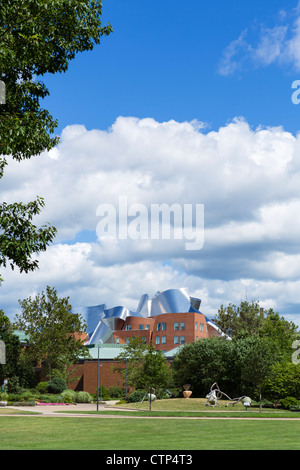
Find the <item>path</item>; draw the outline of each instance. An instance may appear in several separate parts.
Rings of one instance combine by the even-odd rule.
[[[76,417],[93,418],[104,418],[153,419],[189,419],[194,420],[213,419],[258,420],[256,419],[265,420],[280,420],[278,421],[286,420],[299,421],[300,417],[288,418],[266,418],[260,418],[248,416],[242,417],[220,417],[214,416],[208,417],[174,417],[138,416],[101,414],[101,411],[107,411],[110,409],[116,411],[129,411],[115,406],[118,401],[110,401],[103,404],[99,404],[98,410],[100,414],[85,414],[85,412],[92,411],[97,411],[97,404],[58,405],[41,405],[34,407],[30,406],[19,407],[7,406],[6,409],[11,409],[21,411],[27,411],[32,413],[30,414],[12,414],[0,413],[0,421],[2,416],[19,417],[67,417],[72,418]],[[130,411],[140,411],[132,409]],[[72,410],[72,413],[67,412]]]

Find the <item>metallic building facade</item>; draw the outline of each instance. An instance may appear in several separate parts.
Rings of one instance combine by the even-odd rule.
[[[190,296],[186,288],[169,289],[162,292],[158,292],[151,298],[145,293],[140,299],[136,311],[131,311],[122,305],[107,309],[105,304],[80,309],[76,311],[81,314],[87,323],[87,332],[88,336],[87,345],[100,344],[125,344],[128,338],[134,336],[141,336],[147,343],[152,342],[158,350],[171,349],[180,344],[211,336],[219,336],[223,334],[214,323],[200,311],[201,300]],[[163,335],[160,327],[161,323],[168,326]],[[176,331],[177,324],[182,326],[184,323],[184,331]]]

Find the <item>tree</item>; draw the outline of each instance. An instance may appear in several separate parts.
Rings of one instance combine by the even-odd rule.
[[[37,363],[42,363],[48,378],[52,378],[55,370],[55,374],[58,370],[62,375],[66,373],[66,368],[77,361],[81,357],[88,356],[88,351],[84,346],[84,342],[78,334],[86,332],[86,325],[81,316],[76,313],[72,313],[72,308],[67,297],[63,298],[59,298],[55,289],[47,286],[46,291],[38,295],[33,299],[30,297],[19,302],[22,310],[21,313],[16,315],[16,328],[23,330],[29,336],[29,344],[27,350],[27,354]]]
[[[260,336],[267,338],[275,344],[276,344],[281,356],[281,360],[285,360],[290,361],[291,357],[292,344],[297,338],[299,333],[298,328],[293,322],[286,321],[284,317],[280,317],[280,315],[270,310],[267,314],[262,328],[259,333]]]
[[[185,384],[189,383],[195,397],[205,397],[213,383],[217,382],[223,391],[230,396],[236,396],[242,393],[242,387],[239,367],[236,363],[236,350],[233,342],[223,338],[215,337],[194,342],[189,344],[185,344],[175,356],[172,365],[174,380],[177,386],[181,387]]]
[[[130,386],[137,387],[137,383],[142,371],[143,364],[145,357],[145,355],[148,349],[148,345],[139,337],[131,337],[123,350],[115,359],[119,366],[114,366],[113,370],[121,375],[126,383]]]
[[[154,387],[156,389],[166,388],[170,382],[171,373],[165,357],[161,351],[155,351],[154,345],[149,345],[143,342],[142,338],[139,337],[135,338],[130,338],[128,344],[124,347],[124,351],[121,352],[116,359],[120,366],[114,366],[114,371],[118,371],[127,382],[127,384],[140,389],[146,390],[150,387]]]
[[[100,43],[100,38],[111,33],[111,25],[101,26],[102,4],[100,0],[8,0],[1,3],[0,12],[0,79],[5,88],[5,100],[0,102],[0,179],[3,175],[8,156],[19,161],[30,158],[54,147],[60,141],[54,134],[57,123],[47,110],[41,108],[40,101],[50,93],[40,78],[48,73],[52,74],[66,72],[70,61],[80,52],[92,50],[95,45]],[[33,217],[39,213],[44,204],[43,198],[39,198],[25,205],[21,202],[12,204],[3,203],[0,207],[0,266],[10,262],[12,267],[16,266],[22,271],[27,272],[36,268],[39,263],[35,260],[31,260],[32,255],[44,250],[53,241],[56,230],[48,224],[38,229],[32,222]]]
[[[294,364],[291,362],[287,362],[285,363],[278,363],[272,366],[270,373],[267,379],[263,385],[263,392],[266,397],[274,402],[279,402],[280,399],[288,397],[294,397],[300,399],[300,364]]]
[[[257,334],[262,327],[264,322],[264,316],[261,310],[258,302],[254,302],[242,301],[239,307],[229,303],[228,307],[221,306],[218,310],[218,314],[215,320],[216,323],[222,331],[231,337],[240,336],[247,336]]]
[[[167,363],[166,359],[164,355],[161,351],[155,351],[154,346],[150,345],[145,355],[140,375],[137,381],[137,387],[147,391],[150,387],[154,388],[156,392],[160,389],[165,389],[169,386],[171,378],[171,370]]]
[[[9,386],[11,381],[17,380],[20,387],[35,386],[35,378],[32,364],[25,359],[24,354],[24,347],[20,342],[18,337],[14,332],[13,326],[9,319],[1,309],[0,312],[0,340],[4,342],[5,346],[5,364],[0,364],[0,386],[3,384],[4,378],[9,378]]]
[[[250,336],[239,341],[237,351],[242,373],[242,379],[246,381],[250,386],[253,385],[258,388],[260,407],[260,412],[262,412],[262,387],[271,374],[273,365],[278,361],[278,351],[274,347],[274,343],[270,342],[268,339],[257,336]]]

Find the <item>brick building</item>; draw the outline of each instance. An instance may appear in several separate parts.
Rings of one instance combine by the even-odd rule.
[[[79,378],[71,385],[74,389],[87,391],[91,393],[96,393],[99,374],[102,385],[108,387],[115,385],[123,386],[123,380],[118,373],[113,372],[113,366],[116,358],[127,343],[131,337],[141,337],[146,344],[152,344],[157,351],[162,351],[166,356],[167,360],[171,361],[174,355],[182,345],[214,336],[221,336],[222,333],[215,324],[199,311],[201,300],[189,296],[186,289],[171,289],[157,294],[151,299],[146,295],[142,297],[136,311],[131,311],[124,307],[115,307],[107,310],[104,305],[88,308],[81,312],[87,321],[88,338],[86,343],[91,355],[91,359],[84,360],[76,366],[76,374]]]

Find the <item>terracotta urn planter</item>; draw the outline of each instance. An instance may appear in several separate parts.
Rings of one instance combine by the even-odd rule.
[[[184,398],[188,399],[192,395],[192,391],[188,390],[184,390],[186,391],[183,391],[183,394]]]

